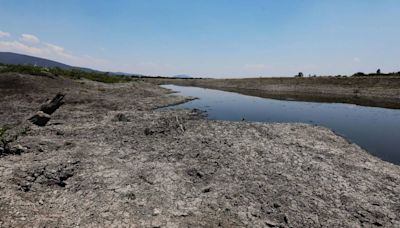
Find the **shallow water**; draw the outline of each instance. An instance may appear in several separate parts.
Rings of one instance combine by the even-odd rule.
[[[372,154],[384,160],[400,165],[400,110],[396,109],[391,109],[360,106],[350,104],[332,103],[322,103],[278,100],[255,97],[230,92],[194,87],[187,87],[171,85],[163,85],[162,87],[177,91],[179,95],[197,97],[200,99],[170,107],[174,109],[181,108],[187,108],[191,109],[195,108],[206,111],[209,119],[216,120],[220,120],[241,121],[243,118],[247,121],[288,123],[286,122],[297,122],[315,124],[327,127],[362,147]]]

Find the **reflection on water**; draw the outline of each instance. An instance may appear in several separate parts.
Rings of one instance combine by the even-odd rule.
[[[171,85],[164,85],[163,87],[179,92],[179,95],[190,96],[194,96],[200,99],[168,108],[195,108],[207,111],[208,119],[219,120],[241,121],[244,117],[247,121],[268,122],[296,122],[316,124],[327,127],[364,148],[368,151],[384,160],[389,161],[396,164],[400,164],[400,110],[360,106],[348,104],[289,101],[269,99],[249,96],[229,92],[193,87],[187,87]]]

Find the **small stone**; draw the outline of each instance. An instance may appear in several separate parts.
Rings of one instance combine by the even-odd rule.
[[[274,208],[278,208],[281,207],[278,203],[274,203],[273,206]]]
[[[130,121],[124,114],[120,113],[116,115],[115,115],[113,119],[112,120],[116,122],[130,122]]]
[[[27,148],[20,145],[18,145],[14,146],[11,150],[11,153],[14,154],[19,154],[17,155],[24,153],[27,149]]]
[[[152,227],[154,228],[158,228],[162,227],[162,221],[158,220],[154,220],[156,221],[152,221]]]
[[[153,216],[158,216],[161,212],[161,210],[157,208],[156,207],[153,211]]]
[[[289,220],[286,214],[284,217],[284,222],[287,224],[289,224]]]
[[[278,225],[278,223],[268,220],[265,220],[265,224],[269,227],[277,227]]]
[[[155,134],[154,133],[150,128],[146,128],[144,131],[144,133],[146,136],[151,135]]]

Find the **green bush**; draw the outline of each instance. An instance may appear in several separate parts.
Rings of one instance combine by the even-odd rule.
[[[108,73],[99,72],[91,71],[85,71],[77,69],[67,70],[59,68],[47,68],[29,65],[10,65],[0,64],[0,73],[13,72],[24,74],[36,75],[41,76],[50,76],[52,75],[57,76],[61,76],[69,78],[76,80],[84,78],[89,80],[101,82],[106,83],[117,83],[133,81],[131,77],[122,75],[111,75]]]
[[[360,72],[353,74],[353,77],[364,77],[368,76],[375,77],[398,77],[400,76],[400,72],[385,73],[381,73],[380,69],[378,69],[376,73],[372,73],[366,74],[362,72]]]

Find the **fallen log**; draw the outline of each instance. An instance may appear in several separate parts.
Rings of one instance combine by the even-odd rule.
[[[53,99],[49,101],[45,104],[44,104],[40,107],[40,111],[41,111],[49,115],[50,115],[56,111],[60,106],[64,104],[63,100],[65,96],[64,94],[58,93]]]
[[[30,122],[36,125],[41,127],[45,126],[50,119],[51,119],[50,115],[54,113],[60,106],[64,104],[63,100],[65,96],[64,94],[58,93],[55,97],[46,103],[42,105],[41,104],[40,110],[34,115],[28,119]]]
[[[51,118],[49,114],[47,114],[42,111],[38,111],[37,113],[28,119],[30,122],[38,126],[40,126],[42,127],[46,125]]]

